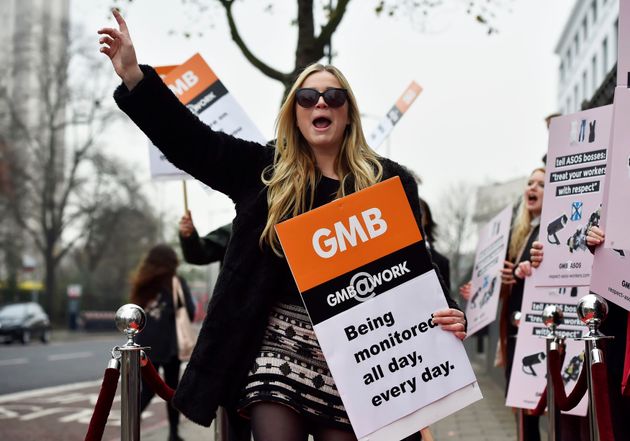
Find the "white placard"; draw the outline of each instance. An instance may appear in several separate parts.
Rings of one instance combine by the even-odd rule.
[[[481,229],[475,257],[475,262],[473,267],[471,296],[466,306],[466,313],[468,324],[468,333],[469,337],[496,319],[501,283],[501,271],[503,267],[508,245],[512,213],[512,207],[508,206],[493,218]]]
[[[213,130],[223,132],[239,138],[264,144],[265,140],[260,132],[241,107],[216,75],[199,54],[196,54],[183,64],[171,70],[162,79],[183,103],[204,122],[210,126]],[[149,156],[151,177],[156,180],[191,179],[189,175],[171,164],[159,150],[149,141]]]

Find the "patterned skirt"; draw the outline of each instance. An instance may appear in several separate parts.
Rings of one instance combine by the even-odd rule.
[[[242,392],[238,407],[241,414],[248,416],[247,407],[258,402],[273,402],[282,404],[290,407],[314,423],[347,430],[352,430],[342,402],[315,335],[309,318],[303,306],[281,304],[275,306],[271,313],[261,348],[249,373],[247,384]]]

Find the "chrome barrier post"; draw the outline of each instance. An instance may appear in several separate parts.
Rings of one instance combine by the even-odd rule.
[[[560,416],[560,409],[557,408],[555,401],[555,394],[552,380],[549,353],[554,350],[558,350],[561,355],[565,352],[565,338],[557,334],[557,327],[563,323],[563,311],[561,307],[556,305],[549,305],[544,308],[542,316],[543,322],[549,331],[546,337],[547,371],[547,397],[548,419],[548,441],[561,441],[560,427],[558,424]]]
[[[146,324],[146,315],[142,308],[134,304],[127,304],[120,307],[116,313],[115,322],[118,329],[126,335],[127,341],[124,346],[115,348],[121,355],[121,441],[140,441],[140,367],[142,350],[149,348],[142,347],[135,343],[135,336],[142,331]]]
[[[606,336],[599,331],[599,327],[606,317],[608,313],[608,306],[606,301],[601,296],[592,293],[585,296],[578,302],[577,309],[578,318],[589,328],[587,334],[577,340],[583,340],[585,343],[585,353],[584,368],[587,369],[588,403],[588,411],[590,435],[590,441],[600,441],[599,432],[597,422],[592,373],[591,365],[594,363],[603,362],[603,351],[597,345],[600,340],[609,339],[614,337]]]

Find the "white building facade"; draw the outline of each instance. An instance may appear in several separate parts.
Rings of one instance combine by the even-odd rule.
[[[559,111],[563,114],[569,114],[581,110],[582,102],[590,100],[602,82],[615,65],[617,60],[619,0],[576,0],[574,7],[556,45],[555,52],[560,58],[557,104]]]
[[[41,264],[34,263],[37,252],[34,245],[8,213],[9,199],[15,203],[21,199],[14,191],[14,177],[10,171],[18,163],[20,168],[27,168],[34,160],[26,151],[17,120],[28,126],[37,126],[44,112],[40,76],[45,66],[52,60],[60,59],[67,49],[68,39],[69,0],[0,0],[0,72],[0,213],[0,290],[7,285],[7,280],[27,268],[38,267],[41,271]],[[60,129],[55,135],[63,140],[64,134]],[[42,278],[39,274],[29,274],[28,278]],[[58,162],[60,168],[63,164],[62,157]]]
[[[68,40],[69,0],[0,0],[0,39],[3,43],[0,47],[0,58],[2,62],[0,69],[0,85],[14,101],[18,101],[23,104],[21,111],[26,112],[31,120],[41,107],[37,102],[38,86],[37,75],[44,61],[42,52],[44,47],[50,52],[46,58],[51,59],[60,58],[67,48]]]

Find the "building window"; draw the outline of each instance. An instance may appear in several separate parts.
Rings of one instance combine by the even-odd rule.
[[[595,23],[596,23],[598,18],[597,15],[597,0],[593,0],[591,4],[592,18],[592,22]]]
[[[608,72],[608,68],[607,64],[608,58],[608,39],[607,37],[603,39],[602,48],[602,62],[603,74],[602,78],[605,78]]]
[[[578,85],[576,84],[574,87],[574,99],[577,112],[578,111],[580,110],[580,106],[579,93]]]
[[[583,38],[585,41],[588,37],[588,22],[587,17],[584,17],[583,21],[582,19],[582,24]]]
[[[578,55],[580,50],[579,47],[579,41],[578,34],[576,34],[574,38],[574,42],[575,52],[576,58]]]
[[[566,56],[567,64],[567,68],[570,69],[572,62],[571,50],[570,47],[567,51]]]
[[[560,65],[560,69],[559,67],[560,73],[560,81],[564,81],[565,72],[564,67],[564,62],[561,62]]]
[[[597,63],[597,56],[595,53],[592,58],[591,64],[592,78],[592,85],[593,91],[596,91],[598,87]]]

